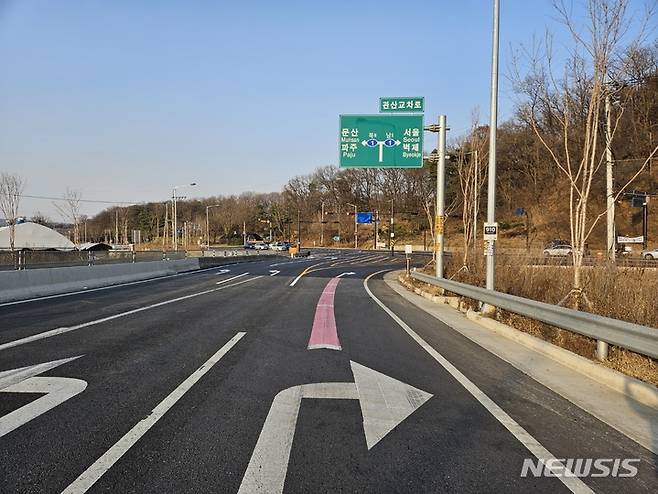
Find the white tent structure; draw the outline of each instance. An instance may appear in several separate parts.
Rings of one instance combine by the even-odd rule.
[[[36,223],[26,222],[15,225],[15,249],[46,250],[50,249],[63,250],[74,250],[75,246],[69,239],[52,229]],[[10,226],[0,227],[0,250],[10,250]]]

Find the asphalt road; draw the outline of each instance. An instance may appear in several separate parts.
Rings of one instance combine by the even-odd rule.
[[[0,493],[100,492],[125,493],[283,492],[292,493],[353,492],[391,493],[426,492],[657,492],[656,456],[391,292],[381,279],[382,271],[402,268],[404,258],[357,251],[316,251],[311,258],[294,260],[272,258],[82,294],[0,306]],[[535,454],[562,459],[634,459],[635,477],[608,476],[575,478],[521,475],[524,460],[536,461]]]

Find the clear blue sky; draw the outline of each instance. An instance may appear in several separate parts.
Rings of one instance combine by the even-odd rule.
[[[278,190],[292,176],[310,172],[319,165],[336,164],[339,113],[376,113],[379,96],[425,95],[428,119],[447,113],[453,137],[469,129],[472,108],[479,107],[481,121],[488,121],[492,4],[490,0],[366,1],[277,1],[21,0],[0,0],[0,169],[19,173],[27,179],[26,194],[60,196],[67,186],[81,191],[85,199],[133,201],[166,200],[173,185],[195,181],[201,185],[188,194],[195,196]],[[549,0],[502,0],[501,37],[501,68],[504,75],[512,47],[531,42],[533,35],[541,36],[547,26],[556,27]],[[24,200],[22,214],[30,215],[38,209],[58,218],[50,201]],[[501,120],[510,115],[512,94],[501,76]],[[95,214],[102,207],[85,204],[83,213]]]

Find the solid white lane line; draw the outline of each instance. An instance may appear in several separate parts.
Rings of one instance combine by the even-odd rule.
[[[238,275],[216,282],[216,286],[217,285],[223,284],[228,282],[242,277],[250,273],[246,272],[239,275]]]
[[[86,492],[163,416],[188,391],[223,357],[230,351],[233,347],[246,333],[240,331],[200,367],[186,379],[152,410],[151,414],[139,422],[62,492],[62,494],[81,494]]]
[[[146,306],[120,313],[114,315],[68,327],[63,327],[36,334],[31,336],[8,342],[0,345],[0,351],[10,348],[73,331],[131,315],[155,308],[193,298],[250,282],[262,277],[263,276],[258,276],[232,284],[207,290]]]
[[[33,302],[58,298],[99,291],[107,290],[122,287],[135,285],[179,277],[202,273],[213,270],[221,269],[224,265],[192,271],[171,275],[167,275],[149,279],[123,283],[102,287],[58,294],[10,302],[1,303],[0,307],[9,306]]]
[[[576,494],[593,494],[592,490],[560,461],[552,454],[471,381],[465,376],[444,357],[430,345],[372,293],[368,286],[368,282],[373,276],[390,270],[382,270],[371,274],[364,279],[363,285],[368,295],[415,341],[448,372],[498,421],[524,446],[549,469],[555,465],[556,477],[572,492]]]

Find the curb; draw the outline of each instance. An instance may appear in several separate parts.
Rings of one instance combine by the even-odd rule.
[[[397,280],[403,287],[435,303],[446,303],[464,313],[466,318],[494,332],[519,343],[548,357],[638,402],[658,410],[658,389],[654,386],[604,366],[572,352],[505,324],[482,315],[470,309],[466,310],[460,303],[458,297],[451,297],[435,296],[406,282],[399,274]]]

